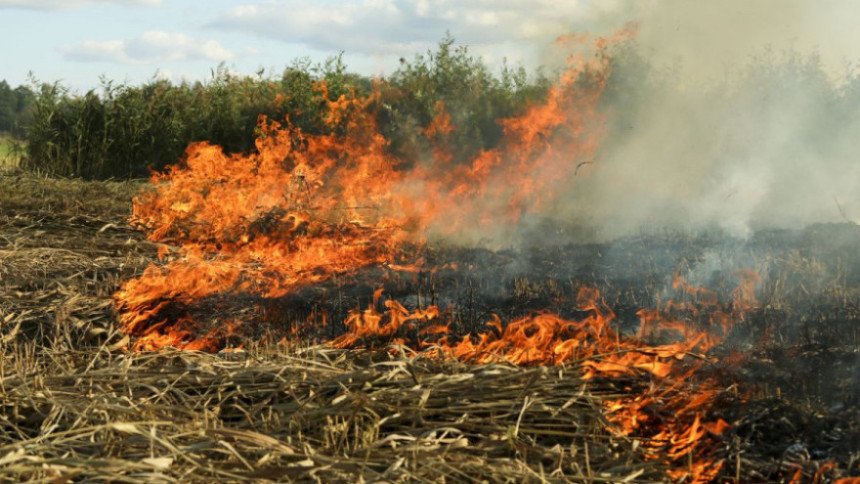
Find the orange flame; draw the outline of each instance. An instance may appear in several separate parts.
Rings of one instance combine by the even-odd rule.
[[[480,152],[472,161],[455,163],[446,140],[453,129],[445,104],[436,104],[434,120],[422,131],[434,150],[429,161],[401,160],[391,154],[372,114],[379,95],[331,98],[324,82],[317,86],[319,102],[325,105],[328,134],[305,133],[290,123],[261,119],[256,153],[246,156],[224,154],[219,147],[200,142],[188,147],[186,162],[152,178],[152,189],[135,198],[132,221],[147,230],[149,240],[159,243],[158,259],[140,277],[126,282],[114,296],[125,333],[135,337],[135,350],[153,350],[167,346],[215,351],[246,330],[253,317],[214,310],[206,318],[194,317],[194,307],[207,304],[218,310],[225,295],[249,297],[249,306],[372,266],[416,272],[421,266],[409,253],[429,238],[472,231],[485,233],[551,207],[583,162],[591,160],[600,139],[601,115],[597,107],[611,67],[604,46],[632,34],[628,31],[606,40],[573,35],[559,42],[581,50],[569,59],[569,69],[549,91],[545,102],[530,107],[520,116],[500,121],[505,138],[497,148]],[[753,306],[757,275],[741,271],[731,307],[720,306],[714,294],[676,278],[675,287],[689,296],[684,302],[640,311],[641,329],[634,338],[624,338],[613,326],[615,315],[594,289],[580,289],[577,306],[588,315],[573,321],[545,311],[505,323],[495,316],[485,333],[456,337],[443,311],[436,307],[413,310],[387,299],[384,313],[376,310],[382,291],[375,292],[373,305],[363,311],[352,311],[345,322],[348,331],[330,344],[350,348],[376,340],[412,345],[427,352],[474,363],[506,361],[519,365],[578,363],[585,379],[639,377],[649,380],[650,390],[604,401],[604,410],[613,433],[645,439],[646,454],[669,464],[675,481],[707,482],[715,477],[723,464],[714,455],[714,440],[729,424],[708,416],[708,408],[718,391],[708,380],[691,383],[691,378],[706,360],[704,353],[723,338],[743,312]],[[678,308],[694,313],[696,322],[671,316]],[[656,337],[673,342],[656,345],[647,343]],[[589,56],[581,52],[586,44],[597,52]]]
[[[577,166],[576,160],[590,157],[597,145],[600,117],[596,108],[611,64],[604,50],[598,49],[596,54],[571,56],[570,69],[549,92],[545,103],[528,108],[521,116],[500,121],[506,138],[498,148],[481,152],[471,162],[452,164],[444,142],[452,128],[444,103],[435,105],[436,117],[424,133],[434,143],[436,155],[427,163],[398,159],[387,150],[388,141],[378,131],[372,107],[378,102],[378,95],[330,98],[325,82],[316,86],[319,102],[324,104],[329,134],[309,134],[290,124],[261,119],[256,153],[246,156],[224,154],[219,147],[203,143],[190,145],[185,162],[151,178],[153,188],[134,200],[132,222],[146,229],[150,240],[162,244],[158,257],[167,262],[150,266],[139,278],[126,282],[115,297],[124,329],[133,336],[150,335],[153,322],[188,317],[187,305],[226,294],[247,294],[272,299],[365,267],[385,265],[396,268],[410,245],[420,245],[431,235],[462,233],[466,227],[477,233],[517,221],[523,214],[539,211],[558,194]],[[588,38],[582,35],[569,43],[584,46]],[[177,336],[164,340],[177,344]]]
[[[594,289],[582,288],[578,294],[579,309],[589,313],[582,320],[568,320],[546,312],[512,321],[505,326],[497,316],[487,324],[491,331],[449,342],[448,326],[438,324],[441,312],[435,307],[410,312],[399,304],[388,300],[386,313],[377,313],[375,301],[365,312],[353,311],[347,321],[348,333],[333,341],[334,346],[346,348],[379,339],[390,340],[403,329],[412,334],[418,332],[420,339],[412,344],[463,361],[481,363],[504,361],[519,365],[557,365],[577,361],[585,379],[614,378],[639,375],[649,376],[652,382],[648,391],[604,401],[604,411],[614,434],[645,438],[644,450],[652,458],[665,460],[671,467],[670,477],[679,482],[707,483],[715,479],[722,467],[722,461],[713,456],[718,438],[730,425],[720,418],[706,420],[710,407],[719,392],[715,383],[708,380],[696,381],[692,378],[708,360],[703,354],[721,339],[712,331],[729,332],[731,323],[740,320],[746,311],[755,305],[754,290],[758,277],[754,272],[744,270],[737,273],[739,284],[729,305],[721,306],[711,291],[691,286],[680,278],[676,278],[676,287],[695,301],[681,305],[672,303],[668,311],[644,310],[639,312],[642,329],[635,338],[624,338],[613,329],[614,315]],[[644,330],[653,335],[667,331],[678,337],[676,342],[649,346]],[[683,321],[669,317],[680,305],[691,318]],[[695,329],[694,320],[704,329]]]

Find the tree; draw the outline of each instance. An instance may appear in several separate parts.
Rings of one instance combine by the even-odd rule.
[[[0,80],[0,132],[9,133],[16,137],[20,138],[24,136],[24,130],[32,118],[32,114],[30,110],[35,97],[32,91],[26,86],[20,85],[13,90],[6,80]]]

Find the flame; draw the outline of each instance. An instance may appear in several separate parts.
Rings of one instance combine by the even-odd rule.
[[[496,148],[483,151],[470,160],[457,160],[450,149],[451,117],[444,103],[435,104],[433,121],[421,132],[432,148],[427,160],[402,160],[392,154],[373,117],[379,94],[362,97],[353,93],[332,99],[324,82],[317,85],[317,101],[325,107],[325,133],[306,133],[289,122],[260,118],[256,152],[246,156],[224,154],[220,148],[203,142],[189,146],[184,163],[152,177],[152,187],[134,200],[132,222],[146,230],[148,239],[158,244],[158,259],[137,278],[127,281],[114,296],[122,327],[134,340],[134,349],[146,351],[166,347],[216,351],[230,341],[253,333],[267,302],[371,266],[409,272],[427,270],[415,255],[426,242],[438,236],[488,233],[516,223],[523,215],[549,210],[581,166],[591,160],[600,140],[601,113],[597,107],[611,68],[606,46],[633,35],[629,30],[607,39],[573,35],[558,42],[572,51],[567,70],[542,103],[528,107],[520,116],[500,121],[505,138]],[[434,306],[411,310],[395,300],[386,300],[380,313],[381,288],[367,309],[351,311],[345,322],[347,332],[330,343],[341,348],[392,342],[437,355],[474,363],[505,361],[518,365],[558,365],[576,363],[585,379],[637,377],[649,380],[649,389],[603,402],[610,432],[643,440],[646,455],[669,464],[674,481],[707,482],[715,478],[723,465],[715,455],[716,439],[729,425],[707,413],[718,391],[715,383],[694,377],[708,360],[706,354],[754,304],[756,274],[741,270],[731,305],[721,305],[713,293],[691,285],[679,275],[673,285],[687,298],[639,312],[640,330],[634,337],[623,337],[614,327],[616,316],[593,288],[582,288],[576,304],[586,316],[574,321],[546,311],[505,322],[495,316],[482,334],[453,335],[446,311]],[[228,301],[248,301],[241,309]]]
[[[604,411],[612,432],[618,435],[644,439],[646,456],[661,459],[671,466],[670,477],[677,482],[706,483],[716,479],[722,467],[722,461],[715,456],[719,436],[731,425],[719,418],[708,418],[708,412],[720,391],[715,381],[694,378],[708,361],[705,352],[720,341],[715,331],[728,333],[732,322],[741,320],[746,312],[755,305],[755,286],[759,279],[754,272],[744,270],[736,273],[739,282],[729,305],[721,305],[714,294],[706,289],[690,286],[682,277],[676,277],[674,286],[692,300],[681,303],[670,302],[664,310],[640,310],[641,331],[633,338],[622,337],[612,326],[616,316],[593,288],[582,288],[577,296],[579,309],[589,314],[580,320],[569,320],[547,312],[513,320],[506,325],[496,316],[487,323],[487,332],[449,342],[449,325],[438,323],[443,314],[436,306],[410,312],[397,302],[387,301],[385,313],[376,312],[378,291],[373,304],[364,311],[352,311],[347,321],[348,333],[331,342],[336,347],[349,348],[379,340],[388,341],[398,336],[401,345],[406,334],[418,334],[419,340],[410,342],[410,346],[428,348],[429,352],[473,363],[509,362],[518,365],[559,365],[576,361],[585,379],[647,376],[652,381],[647,391],[604,401]],[[677,337],[674,343],[651,345],[647,340],[664,332]],[[684,321],[670,316],[680,309],[688,316]]]
[[[563,41],[582,50],[590,41],[596,53],[570,55],[569,68],[542,103],[530,107],[520,116],[500,121],[505,137],[497,148],[480,152],[473,160],[455,163],[446,143],[453,128],[444,103],[435,105],[435,117],[423,133],[434,147],[430,160],[402,160],[392,155],[373,115],[379,100],[378,92],[362,98],[352,93],[332,100],[324,81],[316,86],[317,101],[323,105],[327,133],[307,133],[289,123],[260,118],[256,152],[247,156],[224,154],[220,148],[203,142],[189,146],[184,163],[152,177],[152,189],[134,199],[132,222],[146,230],[149,240],[158,243],[161,263],[150,265],[140,277],[125,283],[115,297],[122,325],[130,336],[150,336],[147,346],[159,340],[182,346],[193,334],[163,325],[152,335],[157,322],[191,319],[188,307],[229,294],[271,299],[294,293],[299,289],[372,266],[405,269],[412,250],[439,234],[484,233],[519,220],[524,214],[538,212],[556,198],[580,160],[590,158],[598,144],[600,117],[597,107],[610,67],[605,40],[576,35]],[[208,329],[198,328],[204,334],[220,324],[214,320]]]

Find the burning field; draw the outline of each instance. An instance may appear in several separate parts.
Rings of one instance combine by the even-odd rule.
[[[418,131],[430,149],[418,160],[395,155],[375,122],[381,103],[377,95],[329,97],[326,83],[316,85],[328,130],[306,133],[286,120],[261,119],[255,153],[238,156],[206,143],[191,144],[183,162],[145,182],[89,182],[46,179],[10,172],[0,177],[1,393],[0,475],[7,481],[84,482],[497,482],[860,483],[860,344],[857,337],[860,308],[860,228],[852,222],[810,224],[799,228],[757,228],[741,234],[716,226],[688,231],[656,229],[600,238],[569,217],[572,193],[619,193],[606,171],[609,110],[602,104],[613,67],[608,48],[631,37],[629,29],[609,38],[570,36],[558,41],[568,54],[564,70],[543,101],[500,123],[504,138],[467,161],[455,158],[450,145],[452,105],[436,104],[432,121]],[[753,193],[744,184],[722,199],[743,199]]]

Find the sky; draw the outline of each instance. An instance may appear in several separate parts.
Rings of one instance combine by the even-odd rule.
[[[401,56],[410,59],[435,47],[448,33],[490,64],[498,67],[504,59],[511,64],[534,68],[541,48],[559,34],[589,25],[615,0],[606,1],[422,0],[43,0],[0,0],[0,41],[4,47],[0,59],[0,77],[14,86],[28,81],[28,72],[43,82],[60,81],[63,85],[82,91],[98,86],[100,78],[137,84],[158,77],[173,80],[206,80],[220,63],[235,73],[252,74],[264,69],[267,74],[279,74],[296,59],[307,58],[315,63],[342,52],[349,70],[368,75],[386,75],[396,69]]]
[[[860,2],[853,0],[761,0],[751,1],[681,0],[166,0],[0,0],[1,39],[0,76],[12,85],[27,83],[29,71],[41,82],[59,82],[80,92],[98,86],[101,78],[136,84],[158,77],[178,81],[206,80],[220,64],[234,73],[278,75],[298,58],[306,58],[315,63],[342,52],[349,70],[367,75],[386,75],[396,70],[400,57],[410,58],[435,47],[448,33],[494,68],[504,61],[531,69],[547,61],[548,46],[559,35],[576,32],[607,34],[633,20],[640,25],[640,40],[648,51],[668,64],[682,59],[692,72],[714,77],[764,44],[819,50],[831,69],[837,70],[860,58]]]

